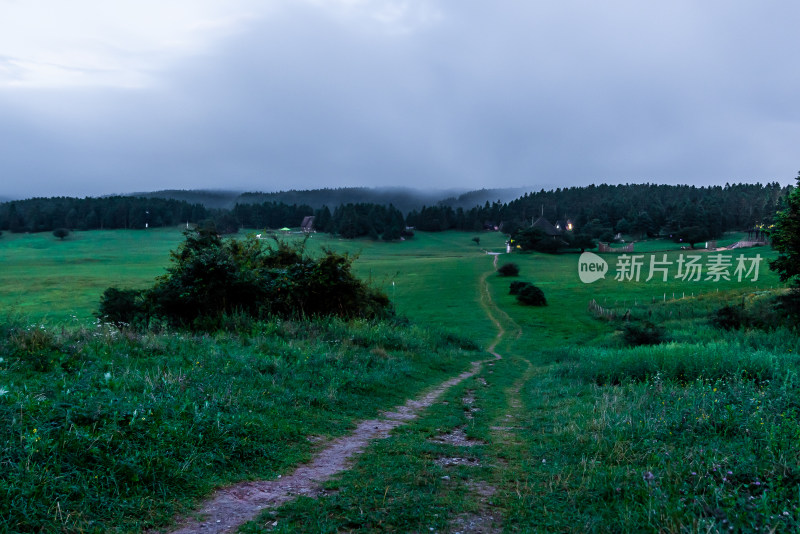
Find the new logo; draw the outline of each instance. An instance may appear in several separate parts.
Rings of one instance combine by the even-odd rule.
[[[605,277],[608,271],[608,264],[603,258],[598,255],[591,252],[583,252],[579,259],[579,268],[578,266],[580,280],[584,283],[589,284]]]

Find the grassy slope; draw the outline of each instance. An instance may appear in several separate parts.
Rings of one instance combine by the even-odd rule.
[[[374,417],[379,409],[386,409],[464,369],[478,355],[462,348],[456,339],[425,330],[388,324],[323,322],[309,323],[275,322],[256,325],[248,334],[195,337],[181,334],[124,334],[107,327],[70,330],[4,324],[0,351],[0,462],[3,466],[0,495],[0,530],[37,531],[133,532],[163,523],[215,487],[244,479],[273,478],[309,456],[314,445],[308,437],[328,438],[346,433],[357,420]]]
[[[506,515],[505,529],[528,531],[638,531],[763,530],[791,531],[796,525],[798,459],[795,451],[797,398],[793,386],[797,337],[790,332],[723,334],[697,318],[725,303],[757,303],[761,289],[778,285],[764,263],[757,284],[730,282],[617,282],[611,277],[588,286],[579,282],[576,256],[514,255],[525,279],[542,286],[551,305],[541,309],[522,308],[507,294],[508,280],[489,275],[490,294],[502,311],[493,311],[509,334],[498,349],[506,358],[484,371],[479,379],[455,389],[423,418],[368,451],[352,470],[335,483],[336,495],[313,501],[303,498],[244,528],[252,533],[277,520],[278,531],[401,530],[446,529],[454,516]],[[480,252],[467,233],[420,234],[414,240],[399,244],[312,239],[309,244],[359,252],[358,271],[386,288],[399,310],[421,323],[444,325],[488,345],[496,333],[479,304],[478,280],[491,268],[491,258]],[[654,351],[622,348],[613,324],[592,318],[586,308],[592,298],[611,308],[664,322],[677,344]],[[459,426],[485,443],[469,448],[432,443],[427,439]],[[769,383],[741,376],[741,370],[782,369]],[[648,254],[670,248],[671,260],[681,253],[670,243],[647,243],[636,249]],[[619,386],[598,386],[598,379],[613,375],[636,378]],[[471,458],[476,461],[448,468],[435,462],[443,456]],[[469,420],[462,399],[469,391],[480,410]],[[502,250],[501,236],[483,234],[481,246]],[[680,295],[703,295],[669,302],[672,293]],[[754,249],[744,253],[770,255],[766,250]],[[639,363],[653,355],[643,373]],[[513,336],[516,325],[522,326],[522,337]],[[718,377],[710,380],[707,371],[718,370]],[[749,359],[730,358],[735,354],[751,355]],[[102,275],[95,284],[105,288]]]

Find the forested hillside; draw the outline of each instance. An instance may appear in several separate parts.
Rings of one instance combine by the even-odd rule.
[[[191,204],[201,204],[207,208],[214,209],[231,209],[237,202],[242,193],[237,191],[211,190],[163,190],[151,192],[139,192],[130,194],[125,196],[185,201]]]
[[[212,209],[201,204],[171,199],[133,197],[75,198],[40,198],[0,203],[0,229],[15,232],[37,232],[63,228],[78,230],[157,227],[213,220],[220,232],[235,232],[242,228],[297,228],[306,216],[315,216],[314,229],[348,238],[368,237],[393,241],[411,233],[410,228],[425,231],[499,229],[509,234],[530,226],[536,218],[543,216],[554,223],[561,221],[571,223],[576,234],[606,239],[618,233],[641,237],[692,231],[713,238],[726,231],[746,229],[761,225],[769,226],[785,195],[792,188],[775,184],[738,184],[708,187],[657,185],[653,184],[595,185],[526,193],[510,202],[488,202],[468,208],[456,205],[501,190],[485,190],[453,198],[404,213],[386,189],[384,202],[362,202],[360,198],[382,198],[364,189],[348,189],[286,192],[284,198],[304,198],[309,202],[291,203],[275,200],[255,202],[261,194],[242,195],[253,202],[237,202],[232,209]],[[397,193],[399,203],[409,199],[404,193]],[[331,201],[317,206],[324,199]]]
[[[353,187],[349,188],[328,188],[309,190],[293,190],[268,193],[252,192],[243,194],[236,200],[240,204],[281,203],[290,205],[297,204],[306,204],[317,210],[327,205],[331,210],[340,205],[351,204],[365,204],[392,205],[404,213],[417,209],[425,205],[436,204],[455,193],[451,191],[432,190],[424,191],[408,188],[380,188]]]
[[[135,193],[126,196],[180,200],[195,204],[201,204],[210,209],[231,209],[237,204],[278,204],[308,206],[316,210],[326,206],[330,208],[350,203],[357,204],[367,204],[392,205],[405,214],[412,210],[419,210],[424,206],[440,204],[468,209],[482,204],[487,201],[509,202],[526,193],[530,188],[506,188],[484,189],[466,192],[455,190],[421,190],[403,187],[387,188],[346,187],[344,188],[327,188],[307,190],[290,190],[275,192],[244,192],[217,190],[169,190]],[[0,198],[0,202],[10,200]]]
[[[147,226],[152,227],[172,226],[183,223],[199,221],[209,217],[210,212],[202,204],[191,204],[185,201],[121,196],[113,197],[87,198],[57,197],[47,198],[35,198],[4,203],[0,204],[0,230],[8,230],[12,232],[33,232],[50,231],[56,228],[64,228],[82,230],[107,229],[143,229]]]

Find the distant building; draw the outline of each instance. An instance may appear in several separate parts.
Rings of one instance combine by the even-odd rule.
[[[306,233],[309,233],[314,231],[313,225],[315,217],[313,216],[305,216],[301,224],[301,230]]]
[[[556,238],[562,235],[562,232],[554,226],[546,219],[543,217],[541,217],[532,223],[532,227],[541,231],[546,235],[551,237]]]
[[[572,220],[568,219],[561,219],[555,222],[555,228],[562,232],[572,231],[574,227]]]

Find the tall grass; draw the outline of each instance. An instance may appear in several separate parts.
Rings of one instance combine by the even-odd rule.
[[[530,439],[529,457],[546,458],[547,464],[533,464],[525,471],[532,489],[524,499],[510,501],[509,520],[519,524],[546,525],[557,531],[684,532],[796,532],[800,525],[800,454],[796,445],[800,433],[798,376],[796,368],[759,382],[742,377],[700,378],[687,382],[673,380],[657,372],[645,382],[629,381],[620,386],[583,385],[554,377],[548,388],[541,382],[527,385],[527,405],[532,414],[545,409],[549,417],[531,422],[526,430],[539,439]],[[577,396],[586,402],[566,404]]]
[[[571,347],[560,358],[570,362],[560,371],[566,376],[574,377],[600,385],[618,385],[629,381],[638,382],[646,381],[658,375],[663,378],[684,384],[697,380],[714,380],[739,378],[761,382],[770,380],[798,368],[798,360],[793,356],[769,350],[754,350],[740,343],[723,340],[706,344],[670,343],[654,346],[642,346],[629,348]]]
[[[51,329],[44,325],[4,324],[0,364],[0,461],[4,473],[0,480],[0,517],[10,531],[130,532],[161,525],[215,486],[243,479],[273,477],[309,456],[312,446],[307,436],[334,436],[342,433],[357,419],[369,417],[425,386],[459,370],[475,357],[461,340],[417,328],[401,329],[392,323],[325,321],[307,323],[279,321],[251,324],[247,334],[225,333],[201,336],[167,332],[138,334],[101,324],[89,328]]]

